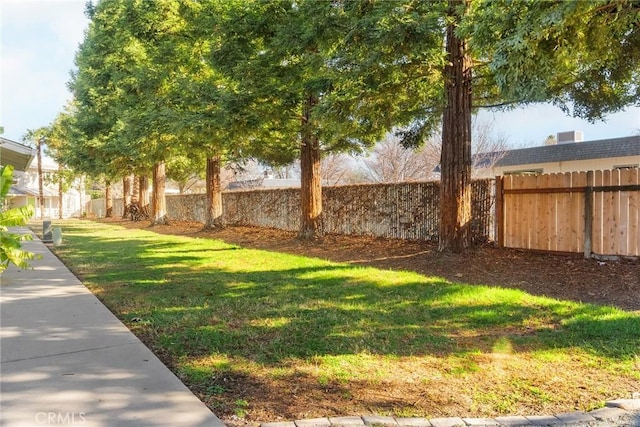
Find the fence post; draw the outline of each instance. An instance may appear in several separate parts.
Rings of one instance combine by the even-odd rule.
[[[495,183],[495,204],[496,238],[497,244],[500,248],[504,247],[504,203],[503,182],[504,176],[496,176]]]
[[[587,183],[584,194],[585,199],[584,226],[584,258],[591,258],[592,248],[593,213],[593,171],[587,171]]]

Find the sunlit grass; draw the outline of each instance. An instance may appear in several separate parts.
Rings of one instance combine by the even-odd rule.
[[[213,240],[172,236],[85,221],[63,222],[65,245],[56,252],[111,309],[168,362],[184,381],[217,411],[246,413],[258,403],[243,395],[242,389],[220,379],[232,375],[266,387],[286,381],[308,381],[321,387],[340,386],[341,398],[356,399],[358,389],[403,390],[435,390],[454,396],[453,387],[474,415],[490,415],[544,410],[592,408],[602,401],[640,389],[640,316],[617,309],[535,296],[517,290],[449,283],[442,279],[409,272],[395,272],[329,262],[324,260],[243,248]],[[433,415],[425,397],[413,396],[407,391],[406,402],[397,404],[394,414]],[[450,405],[459,411],[461,402]],[[438,403],[445,413],[447,403]]]

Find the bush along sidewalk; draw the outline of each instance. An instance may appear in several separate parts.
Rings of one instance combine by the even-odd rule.
[[[5,209],[6,203],[6,197],[9,192],[12,183],[13,175],[13,167],[9,165],[0,168],[0,274],[4,271],[10,263],[14,264],[20,268],[29,268],[28,261],[35,258],[34,254],[22,249],[22,242],[31,239],[31,235],[25,234],[18,234],[10,232],[8,227],[24,225],[29,218],[33,216],[34,212],[33,206],[23,206],[9,209]]]

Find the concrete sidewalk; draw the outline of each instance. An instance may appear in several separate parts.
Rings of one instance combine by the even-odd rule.
[[[48,249],[35,235],[34,241],[24,243],[25,249],[42,255],[42,259],[32,261],[33,270],[20,270],[10,266],[0,277],[0,426],[74,425],[93,426],[225,426],[214,414],[183,385],[181,381],[98,300]],[[21,228],[16,232],[31,233],[27,228]]]

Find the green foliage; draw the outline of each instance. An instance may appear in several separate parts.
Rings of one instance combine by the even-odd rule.
[[[187,158],[202,171],[205,157],[213,152],[221,156],[228,151],[239,151],[241,146],[240,134],[222,123],[231,123],[220,107],[224,83],[205,59],[210,49],[208,15],[215,12],[210,3],[169,0],[147,1],[105,0],[90,8],[90,27],[76,55],[77,70],[70,83],[75,99],[67,125],[68,142],[62,156],[85,168],[113,177],[132,173],[146,173],[155,162],[166,161],[170,177],[185,175],[185,161],[171,161],[175,158]],[[234,142],[233,150],[227,148]]]
[[[56,171],[46,172],[43,177],[44,183],[49,185],[52,184],[58,185],[63,193],[68,191],[72,186],[77,177],[77,174],[74,170],[66,168],[62,168]]]
[[[39,128],[35,129],[28,129],[22,137],[22,142],[27,145],[31,147],[37,147],[39,141],[48,139],[49,128],[45,126]]]
[[[103,1],[91,8],[92,19],[84,40],[76,54],[76,63],[78,70],[73,75],[69,86],[74,95],[75,101],[72,112],[73,118],[66,123],[75,131],[71,140],[73,146],[66,152],[73,157],[72,150],[77,150],[84,158],[77,162],[84,167],[110,176],[130,173],[133,167],[140,162],[142,157],[148,154],[154,155],[153,145],[144,150],[138,143],[139,132],[131,121],[137,122],[139,118],[135,112],[134,97],[140,97],[140,105],[146,107],[146,99],[142,96],[144,83],[138,69],[144,61],[145,52],[132,40],[131,29],[123,24],[128,9],[134,6],[135,2]]]
[[[91,176],[97,175],[102,168],[98,167],[95,162],[87,162],[87,150],[80,150],[76,143],[77,133],[71,124],[75,119],[72,113],[73,103],[68,103],[63,112],[59,113],[54,120],[47,128],[46,132],[47,142],[45,152],[48,156],[56,161],[60,167],[58,171],[45,174],[44,179],[49,184],[55,183],[61,186],[64,193],[72,186],[75,179],[81,174],[87,174]]]
[[[205,161],[201,156],[195,155],[190,157],[184,156],[175,156],[171,158],[167,164],[168,171],[167,176],[182,186],[192,179],[202,179],[203,169],[202,167]],[[203,153],[193,153],[196,154],[205,154]]]
[[[522,103],[550,101],[573,115],[592,120],[598,120],[629,105],[640,105],[640,8],[637,2],[628,0],[614,1],[610,0],[553,2],[549,1],[523,2],[482,0],[473,2],[471,10],[462,26],[462,33],[469,38],[478,58],[485,62],[484,69],[491,72],[493,76],[491,83],[499,92],[504,101]]]
[[[387,131],[400,128],[405,145],[418,145],[439,125],[444,104],[443,87],[446,60],[443,43],[449,5],[447,1],[394,0],[378,2],[286,1],[248,1],[106,0],[87,7],[92,22],[76,57],[77,70],[69,84],[76,98],[70,110],[70,146],[63,154],[80,167],[109,175],[128,173],[134,168],[148,168],[153,162],[199,151],[237,157],[258,157],[272,164],[286,164],[298,155],[303,103],[312,95],[317,101],[311,111],[313,131],[327,152],[358,151],[376,141]],[[457,23],[460,35],[467,39],[474,56],[474,107],[550,101],[576,114],[593,120],[639,100],[639,9],[633,1],[551,2],[473,1]]]
[[[437,3],[412,2],[406,6],[399,2],[378,2],[365,4],[361,2],[300,1],[244,2],[228,3],[217,28],[224,35],[212,54],[213,65],[230,80],[244,97],[245,109],[259,117],[247,123],[260,157],[268,162],[272,156],[295,153],[299,147],[303,109],[311,96],[314,100],[311,110],[310,130],[320,141],[325,152],[357,151],[374,143],[393,127],[409,123],[417,117],[426,118],[432,99],[437,92],[438,70],[442,60],[442,37],[431,32],[435,14],[428,10],[439,7]]]
[[[244,399],[239,399],[234,402],[235,406],[235,408],[234,412],[237,417],[241,418],[245,418],[245,417],[250,406],[248,401]]]
[[[378,2],[286,1],[144,1],[106,0],[87,7],[92,22],[76,57],[77,70],[69,84],[75,95],[71,127],[75,129],[66,155],[87,169],[122,173],[160,160],[201,150],[244,157],[255,156],[274,164],[284,164],[297,156],[303,104],[311,94],[317,101],[312,110],[313,130],[327,152],[357,151],[372,144],[387,131],[400,128],[405,145],[419,145],[439,124],[442,110],[445,55],[443,44],[449,4],[445,1],[394,0]],[[474,107],[550,101],[590,120],[639,102],[639,9],[634,1],[550,2],[473,1],[457,23],[460,35],[467,39],[474,55]]]
[[[22,235],[9,232],[8,227],[24,225],[28,219],[34,215],[34,211],[33,206],[25,206],[17,208],[5,209],[0,210],[0,274],[11,263],[21,268],[29,268],[28,260],[34,259],[34,254],[23,250],[20,242],[31,239],[30,235]],[[13,180],[13,167],[9,165],[0,168],[0,201],[4,202],[5,198],[9,191]]]

